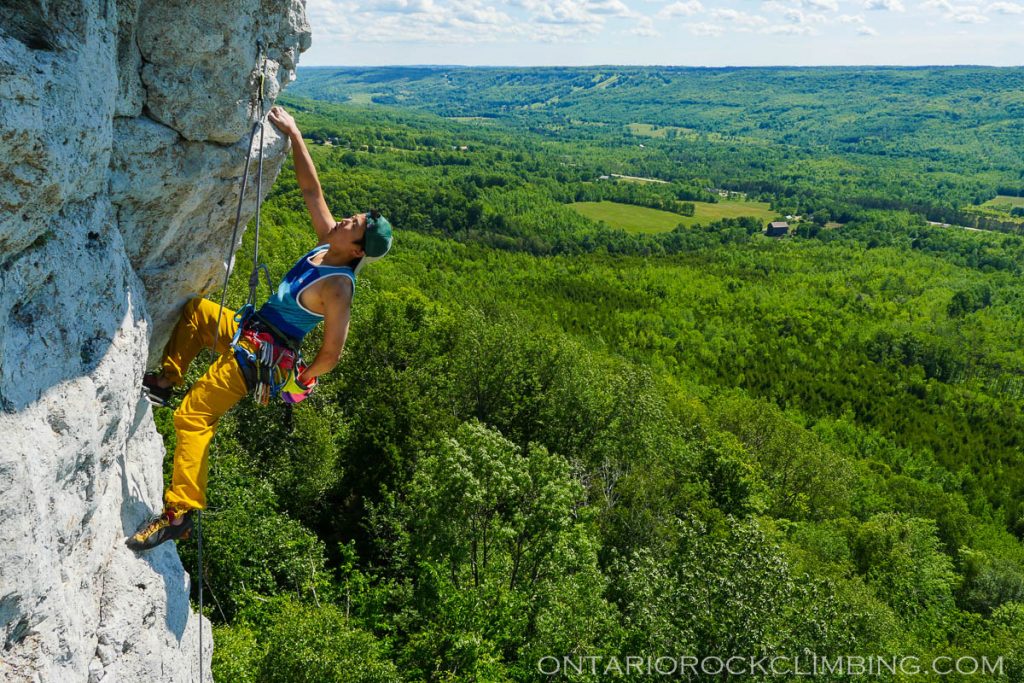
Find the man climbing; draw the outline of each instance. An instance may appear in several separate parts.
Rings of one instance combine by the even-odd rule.
[[[184,397],[174,416],[176,437],[171,488],[165,493],[165,511],[143,524],[125,543],[134,550],[147,550],[172,539],[186,538],[192,527],[194,510],[205,508],[209,445],[219,418],[249,392],[270,383],[275,393],[283,388],[273,380],[274,366],[288,374],[283,391],[308,392],[320,375],[333,369],[340,359],[348,331],[351,304],[358,271],[368,263],[384,256],[391,247],[391,226],[376,210],[335,221],[327,207],[313,162],[292,116],[279,107],[273,107],[267,118],[291,140],[296,175],[318,239],[318,245],[300,259],[285,276],[278,289],[261,308],[245,320],[236,349],[230,346],[238,328],[233,312],[198,297],[188,302],[166,348],[159,372],[144,376],[144,387],[152,402],[166,404],[174,387],[181,385],[189,364],[203,347],[213,347],[219,357]],[[283,357],[293,359],[302,338],[322,320],[324,324],[323,344],[308,367],[280,362]]]

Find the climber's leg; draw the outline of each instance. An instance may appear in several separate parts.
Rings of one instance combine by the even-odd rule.
[[[167,541],[187,537],[192,527],[193,510],[204,508],[208,469],[208,450],[219,418],[247,394],[247,385],[232,351],[228,349],[226,353],[221,354],[204,376],[193,385],[174,414],[176,441],[171,488],[165,493],[165,511],[143,524],[126,543],[133,550],[147,550]]]
[[[225,308],[222,313],[218,304],[198,297],[190,300],[185,304],[182,314],[166,347],[161,367],[163,378],[175,386],[180,386],[191,362],[202,348],[212,348],[216,340],[217,347],[214,353],[221,354],[227,350],[237,328],[234,318],[235,311]]]
[[[175,386],[180,386],[191,362],[203,347],[212,348],[216,342],[216,353],[223,353],[227,348],[237,328],[234,318],[235,312],[226,308],[222,312],[218,304],[202,298],[193,298],[185,304],[180,318],[165,349],[160,372],[146,373],[143,378],[144,391],[149,401],[157,405],[166,406],[170,400]]]
[[[165,496],[166,506],[182,509],[204,509],[208,466],[207,457],[209,444],[212,439],[218,419],[247,394],[247,387],[242,371],[230,350],[218,358],[203,377],[194,384],[174,414],[176,437],[172,483]]]

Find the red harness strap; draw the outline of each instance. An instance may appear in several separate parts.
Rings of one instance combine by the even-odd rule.
[[[262,405],[267,405],[272,397],[276,397],[287,381],[298,360],[297,354],[278,342],[270,333],[243,328],[240,339],[248,341],[252,348],[247,358],[254,366],[252,391],[254,399]]]

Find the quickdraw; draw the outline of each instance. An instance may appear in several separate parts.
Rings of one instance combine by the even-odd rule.
[[[272,397],[278,396],[293,372],[296,364],[296,354],[287,348],[282,348],[269,333],[247,329],[240,336],[255,350],[250,352],[246,350],[246,363],[251,369],[253,377],[251,392],[255,401],[262,405],[267,405]],[[247,349],[240,345],[239,349]]]

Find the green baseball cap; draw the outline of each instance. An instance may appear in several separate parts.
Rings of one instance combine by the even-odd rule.
[[[392,242],[392,227],[388,220],[375,210],[366,211],[367,226],[365,236],[365,245],[364,250],[367,256],[373,258],[383,257],[390,249]]]
[[[356,272],[367,264],[385,256],[391,248],[392,242],[392,227],[389,221],[380,215],[379,211],[371,209],[365,213],[366,217],[366,229],[364,237],[364,251],[365,255],[356,266]]]

